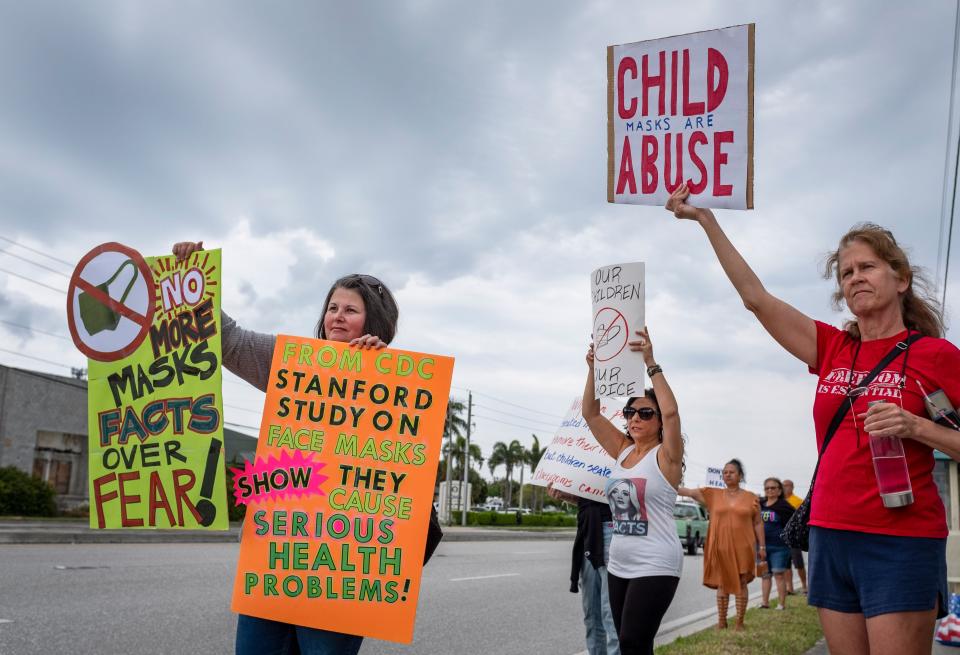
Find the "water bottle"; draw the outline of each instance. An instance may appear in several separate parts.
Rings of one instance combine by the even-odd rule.
[[[870,434],[869,439],[875,473],[878,487],[884,506],[888,508],[904,507],[913,503],[914,499],[909,472],[901,439],[897,437],[877,436]],[[869,407],[886,401],[881,400],[868,402]]]

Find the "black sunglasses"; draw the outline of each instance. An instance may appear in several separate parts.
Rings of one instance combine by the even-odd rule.
[[[656,412],[653,408],[647,407],[638,408],[628,407],[623,410],[623,416],[629,421],[636,413],[641,420],[648,421],[656,416]]]
[[[383,284],[380,280],[373,276],[365,274],[354,274],[355,277],[372,289],[376,291],[378,295],[383,296],[383,291],[384,289]]]

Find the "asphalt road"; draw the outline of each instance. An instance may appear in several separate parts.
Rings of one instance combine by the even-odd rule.
[[[0,654],[81,653],[232,653],[236,619],[228,608],[238,549],[238,544],[94,544],[86,545],[0,545]],[[584,651],[579,595],[568,593],[570,543],[551,541],[490,541],[443,543],[424,574],[414,643],[404,646],[368,639],[360,652],[365,655],[403,653],[434,655],[454,653],[541,654],[571,655]],[[701,586],[702,556],[686,556],[683,578],[664,623],[713,607],[714,593]]]

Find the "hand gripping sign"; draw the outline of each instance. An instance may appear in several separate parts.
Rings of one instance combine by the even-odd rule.
[[[607,47],[608,99],[608,203],[664,205],[670,194],[685,181],[689,186],[693,204],[703,207],[753,209],[753,148],[754,24]]]
[[[88,463],[92,528],[228,529],[223,448],[219,287],[220,251],[195,252],[187,261],[177,263],[172,256],[148,258],[121,244],[107,243],[95,248],[80,261],[72,277],[67,304],[68,323],[77,347],[88,356]]]
[[[453,358],[389,349],[359,349],[343,343],[279,335],[275,348],[255,461],[233,471],[236,502],[247,505],[232,605],[235,612],[294,624],[407,643],[412,641],[423,559],[453,367]]]

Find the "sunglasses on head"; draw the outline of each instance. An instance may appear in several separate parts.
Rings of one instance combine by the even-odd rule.
[[[369,287],[377,292],[381,297],[383,294],[383,285],[380,280],[373,276],[365,274],[355,274],[353,275]]]
[[[629,421],[635,413],[640,419],[646,421],[650,420],[656,416],[656,412],[653,408],[647,407],[638,408],[628,407],[623,410],[623,416]]]

